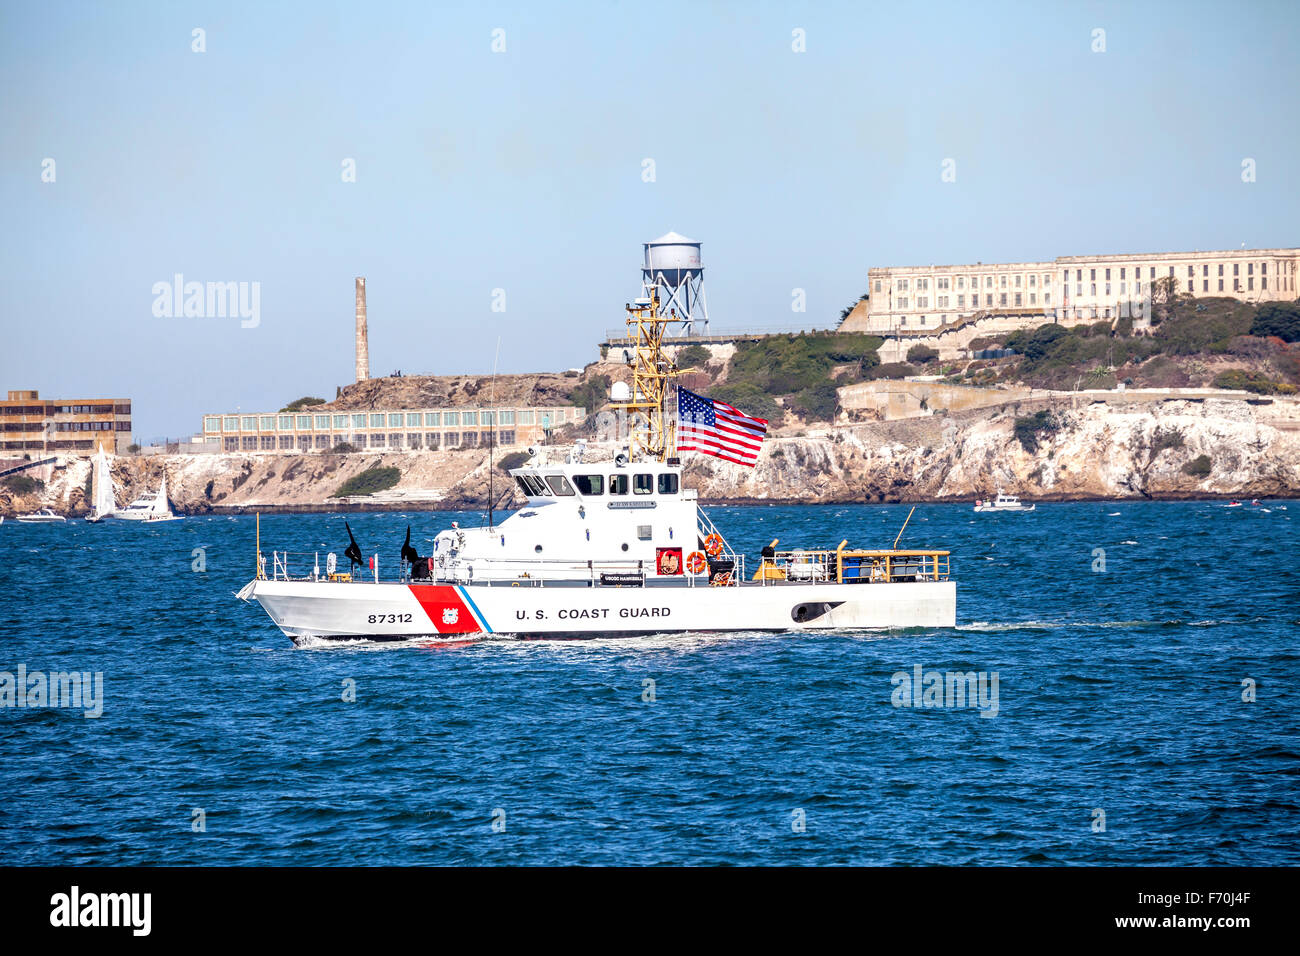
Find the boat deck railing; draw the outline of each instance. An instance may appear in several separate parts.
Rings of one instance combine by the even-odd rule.
[[[779,550],[762,559],[751,581],[746,579],[744,554],[735,554],[730,572],[670,575],[655,575],[653,562],[643,560],[573,561],[521,558],[504,559],[478,558],[446,568],[433,567],[428,576],[413,576],[409,567],[397,563],[397,574],[382,578],[377,554],[374,565],[355,570],[338,564],[332,574],[319,552],[272,551],[268,576],[265,558],[259,559],[260,576],[282,581],[328,581],[341,583],[466,584],[485,586],[535,587],[560,586],[680,586],[684,587],[797,584],[938,582],[950,580],[950,552],[942,550],[850,549],[843,543],[837,548]]]
[[[264,556],[259,559],[260,577],[281,581],[353,583],[448,584],[469,584],[500,587],[594,586],[661,586],[669,583],[683,587],[738,586],[744,579],[744,555],[737,556],[733,573],[710,577],[706,574],[693,575],[687,571],[675,576],[655,575],[653,561],[634,559],[602,561],[561,561],[537,558],[477,558],[445,568],[433,567],[428,576],[413,577],[410,567],[396,562],[398,573],[387,578],[381,576],[377,554],[373,556],[376,566],[367,565],[359,569],[354,565],[337,562],[333,574],[328,571],[328,556],[323,561],[320,552],[271,551],[269,575]]]
[[[784,582],[811,583],[891,583],[950,580],[950,552],[937,550],[905,550],[889,549],[865,550],[849,549],[843,541],[837,548],[795,549],[775,552],[772,557],[764,557],[754,579],[765,585]]]

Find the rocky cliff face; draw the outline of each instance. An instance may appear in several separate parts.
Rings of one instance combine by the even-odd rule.
[[[1150,497],[1167,498],[1225,495],[1255,497],[1289,495],[1300,491],[1300,409],[1293,402],[1254,405],[1244,401],[1205,400],[1112,406],[1102,402],[1053,409],[1057,429],[1037,435],[1038,448],[1030,453],[1015,435],[1016,412],[975,413],[959,418],[939,417],[834,430],[826,437],[776,439],[753,470],[713,459],[693,460],[688,468],[703,498],[818,501],[937,500],[985,497],[1001,490],[1026,497],[1050,499]],[[1209,458],[1210,472],[1205,476],[1189,473],[1186,466],[1203,454]]]
[[[570,404],[568,396],[580,381],[580,375],[559,373],[499,375],[494,383],[492,375],[447,376],[411,376],[375,378],[342,387],[336,400],[315,408],[326,410],[354,410],[384,408],[428,408],[491,405],[532,405],[553,406]]]
[[[1015,435],[1015,420],[1028,410],[1002,409],[836,428],[805,437],[770,438],[754,469],[695,455],[687,460],[687,476],[704,500],[817,502],[961,500],[1004,492],[1042,499],[1227,496],[1258,497],[1300,494],[1300,403],[1292,399],[1256,404],[1243,400],[1205,399],[1119,405],[1058,402],[1049,406],[1055,427],[1041,431],[1031,453]],[[446,453],[323,455],[242,455],[158,456],[116,459],[113,470],[120,505],[155,487],[165,471],[174,508],[189,513],[246,509],[350,507],[328,497],[348,478],[374,465],[395,466],[403,473],[398,487],[373,503],[399,508],[483,508],[487,497],[486,453],[480,449]],[[85,514],[90,460],[73,458],[44,475],[44,492],[19,498],[0,486],[0,513],[9,515],[47,505],[67,514]],[[1209,474],[1190,473],[1187,465],[1204,454],[1209,462]],[[508,478],[499,475],[493,491],[499,497],[509,492]],[[612,454],[610,449],[592,449],[592,460]]]

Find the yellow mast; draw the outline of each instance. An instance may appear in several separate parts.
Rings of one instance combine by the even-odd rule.
[[[633,370],[632,395],[630,402],[612,405],[627,414],[630,426],[630,456],[635,461],[644,456],[662,461],[673,454],[675,446],[675,428],[668,420],[666,406],[671,379],[678,371],[674,363],[667,358],[662,347],[666,326],[671,322],[680,321],[674,316],[665,316],[658,313],[659,299],[655,290],[646,304],[626,305],[629,336],[635,346],[635,354],[631,362]]]

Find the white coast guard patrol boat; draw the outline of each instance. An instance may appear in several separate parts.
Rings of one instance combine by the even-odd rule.
[[[950,575],[947,550],[856,550],[841,541],[838,546],[777,550],[778,540],[764,549],[753,571],[698,505],[696,491],[685,486],[666,405],[675,368],[661,348],[665,325],[675,319],[659,315],[656,297],[628,306],[628,323],[637,344],[631,392],[616,407],[628,413],[632,441],[611,462],[588,461],[581,442],[560,461],[549,461],[544,449],[533,449],[529,462],[509,472],[528,504],[503,519],[477,528],[450,527],[435,536],[431,556],[418,556],[407,542],[394,580],[381,580],[377,556],[366,562],[353,537],[345,555],[348,571],[330,553],[322,569],[319,555],[272,552],[269,566],[258,544],[257,575],[237,596],[258,601],[284,633],[298,644],[325,639],[463,639],[493,635],[526,638],[606,637],[693,631],[800,631],[952,626],[955,622],[955,585]]]

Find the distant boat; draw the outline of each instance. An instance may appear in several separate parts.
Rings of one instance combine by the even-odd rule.
[[[169,506],[166,488],[165,475],[156,494],[152,496],[146,495],[139,497],[124,509],[114,511],[104,516],[112,520],[147,522],[154,522],[178,520],[178,516],[173,514]]]
[[[1037,505],[1024,505],[1017,496],[999,493],[995,499],[989,500],[975,500],[974,512],[1033,512]]]
[[[16,516],[16,520],[22,523],[62,523],[66,521],[66,518],[57,514],[51,509],[47,508],[43,508],[34,513]]]
[[[93,490],[94,498],[92,514],[86,517],[86,522],[97,523],[113,515],[117,511],[114,497],[108,457],[102,446],[94,459],[93,480]]]

